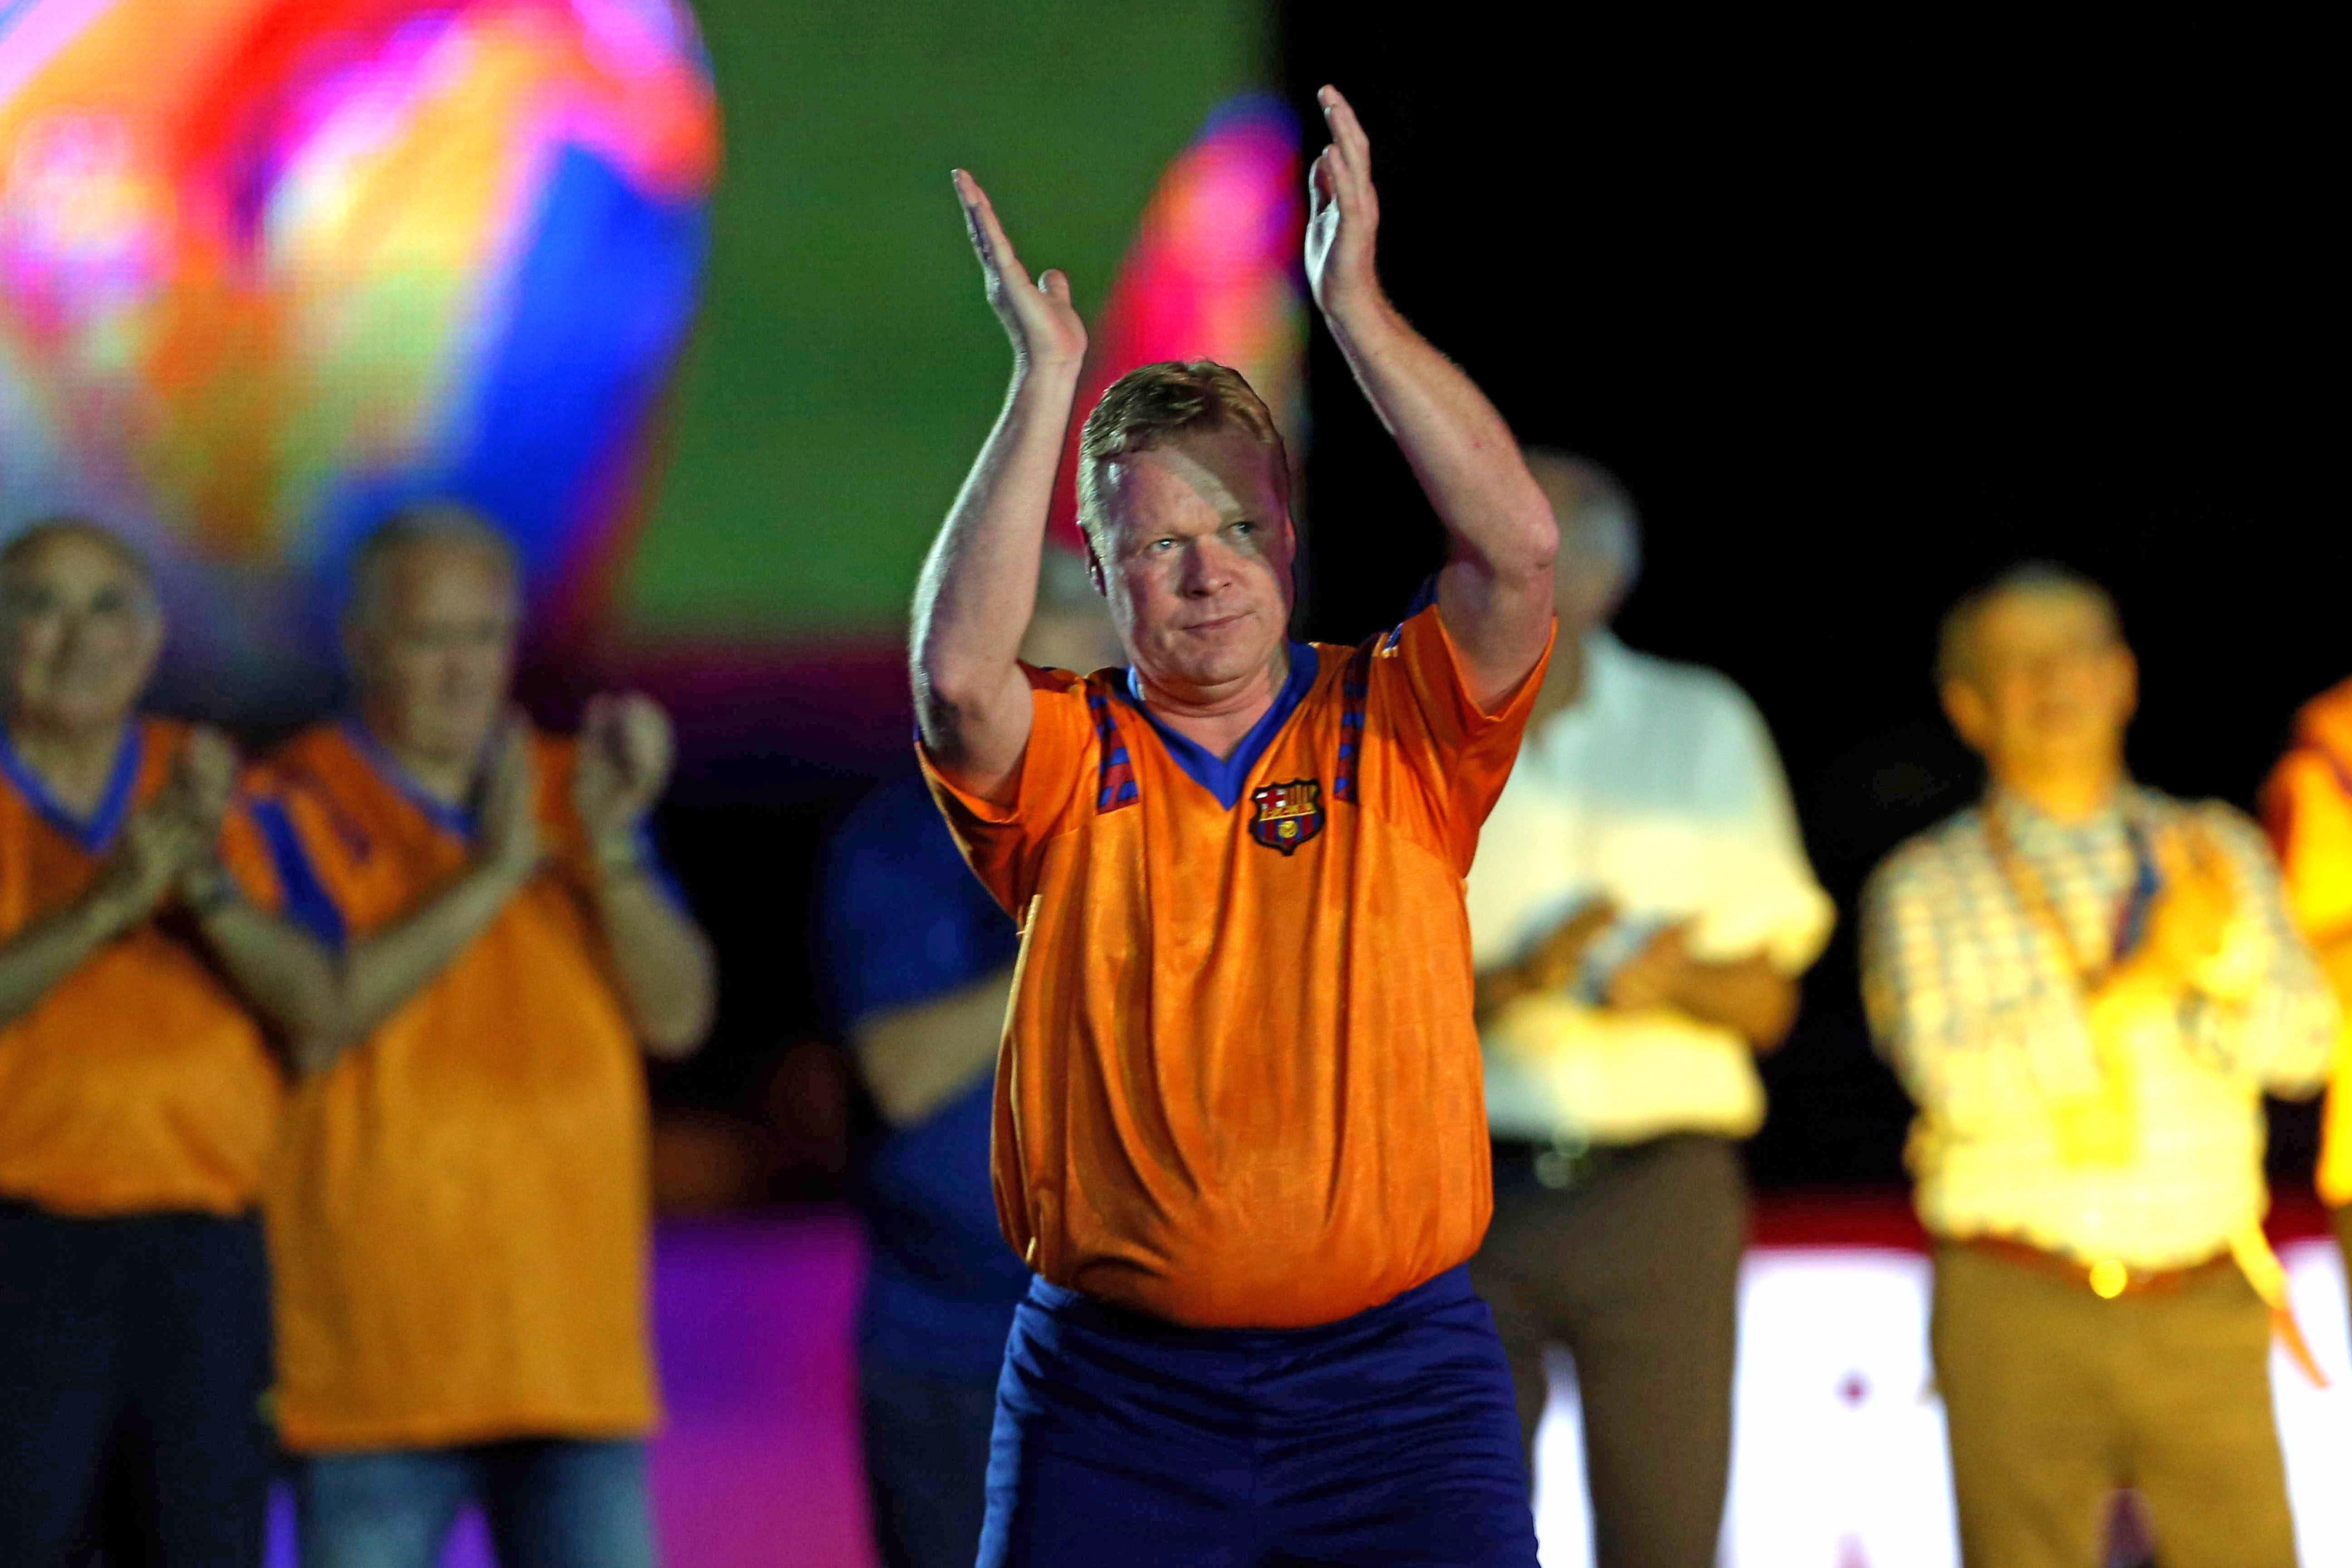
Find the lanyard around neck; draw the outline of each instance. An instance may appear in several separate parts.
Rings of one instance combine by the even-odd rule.
[[[1999,800],[1987,801],[1983,813],[1985,837],[2000,876],[2029,920],[2056,944],[2077,984],[2086,993],[2096,990],[2137,947],[2145,936],[2149,914],[2162,882],[2144,826],[2128,815],[2124,826],[2136,865],[2132,883],[2119,900],[2111,926],[2109,952],[2095,962],[2084,953],[2040,875],[2017,848]]]

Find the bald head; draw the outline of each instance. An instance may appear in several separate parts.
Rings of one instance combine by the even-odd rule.
[[[422,560],[431,571],[451,557],[476,560],[505,580],[510,591],[520,587],[519,562],[509,538],[472,509],[451,503],[430,503],[401,511],[376,528],[362,542],[353,561],[352,594],[346,616],[361,624],[381,614],[387,600]]]
[[[156,584],[153,569],[143,554],[127,541],[94,520],[74,514],[60,514],[35,521],[0,545],[0,586],[5,584],[54,547],[79,545],[106,554],[123,575],[136,584],[152,603],[155,597]]]
[[[62,733],[98,734],[118,727],[130,716],[152,676],[162,647],[163,626],[152,571],[138,552],[102,525],[78,516],[39,521],[0,546],[0,690],[9,723]]]
[[[1580,632],[1606,624],[1631,590],[1641,568],[1639,517],[1627,491],[1613,475],[1595,462],[1556,449],[1530,447],[1524,455],[1529,469],[1550,503],[1559,531],[1560,549],[1555,578],[1557,603],[1563,618]]]
[[[519,574],[512,547],[497,529],[470,510],[439,504],[405,512],[372,533],[358,553],[344,634],[364,720],[380,740],[415,763],[436,766],[466,764],[479,754],[508,707],[521,616]]]

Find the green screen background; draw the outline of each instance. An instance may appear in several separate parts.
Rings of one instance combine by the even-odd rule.
[[[619,628],[629,644],[891,638],[900,634],[916,568],[1002,398],[1008,355],[989,311],[948,180],[951,166],[969,166],[990,192],[1027,266],[1066,269],[1088,316],[1097,311],[1157,178],[1221,100],[1273,79],[1265,9],[1246,0],[1143,4],[1127,0],[908,0],[884,7],[698,0],[725,118],[728,162],[714,204],[704,311],[676,393],[669,457],[620,590]]]

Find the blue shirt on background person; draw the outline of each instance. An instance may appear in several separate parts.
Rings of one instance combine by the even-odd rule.
[[[971,1562],[978,1536],[994,1389],[1013,1314],[1031,1276],[1000,1235],[989,1173],[993,1057],[979,1064],[971,1079],[921,1113],[885,1131],[862,1162],[857,1194],[870,1239],[870,1266],[857,1325],[866,1462],[878,1544],[888,1568]],[[835,1026],[845,1038],[877,1017],[933,1003],[1010,969],[1018,948],[1016,929],[969,869],[919,779],[910,776],[882,783],[839,825],[828,851],[819,894],[820,983]]]

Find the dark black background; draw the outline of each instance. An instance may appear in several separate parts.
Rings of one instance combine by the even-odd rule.
[[[2008,23],[1974,12],[1838,27],[1632,19],[1622,10],[1542,24],[1457,5],[1367,26],[1364,7],[1297,1],[1284,10],[1286,88],[1319,146],[1313,90],[1328,80],[1350,95],[1373,139],[1382,275],[1397,305],[1486,387],[1524,439],[1587,452],[1622,475],[1643,510],[1648,563],[1618,628],[1633,646],[1721,668],[1755,697],[1777,732],[1819,872],[1843,910],[1879,854],[1970,796],[1976,772],[1940,723],[1927,673],[1936,616],[1968,585],[2023,557],[2064,560],[2114,587],[2144,669],[2134,769],[2160,788],[2251,804],[2298,703],[2352,670],[2340,610],[2347,584],[2335,245],[2329,242],[2315,40],[2251,22]],[[1441,550],[1433,518],[1319,328],[1311,353],[1309,622],[1316,636],[1349,641],[1394,614]],[[1753,1163],[1767,1184],[1896,1180],[1905,1104],[1863,1037],[1848,925],[1811,979],[1798,1033],[1768,1068],[1774,1110]],[[2284,1116],[2274,1165],[2307,1175],[2310,1117]]]

